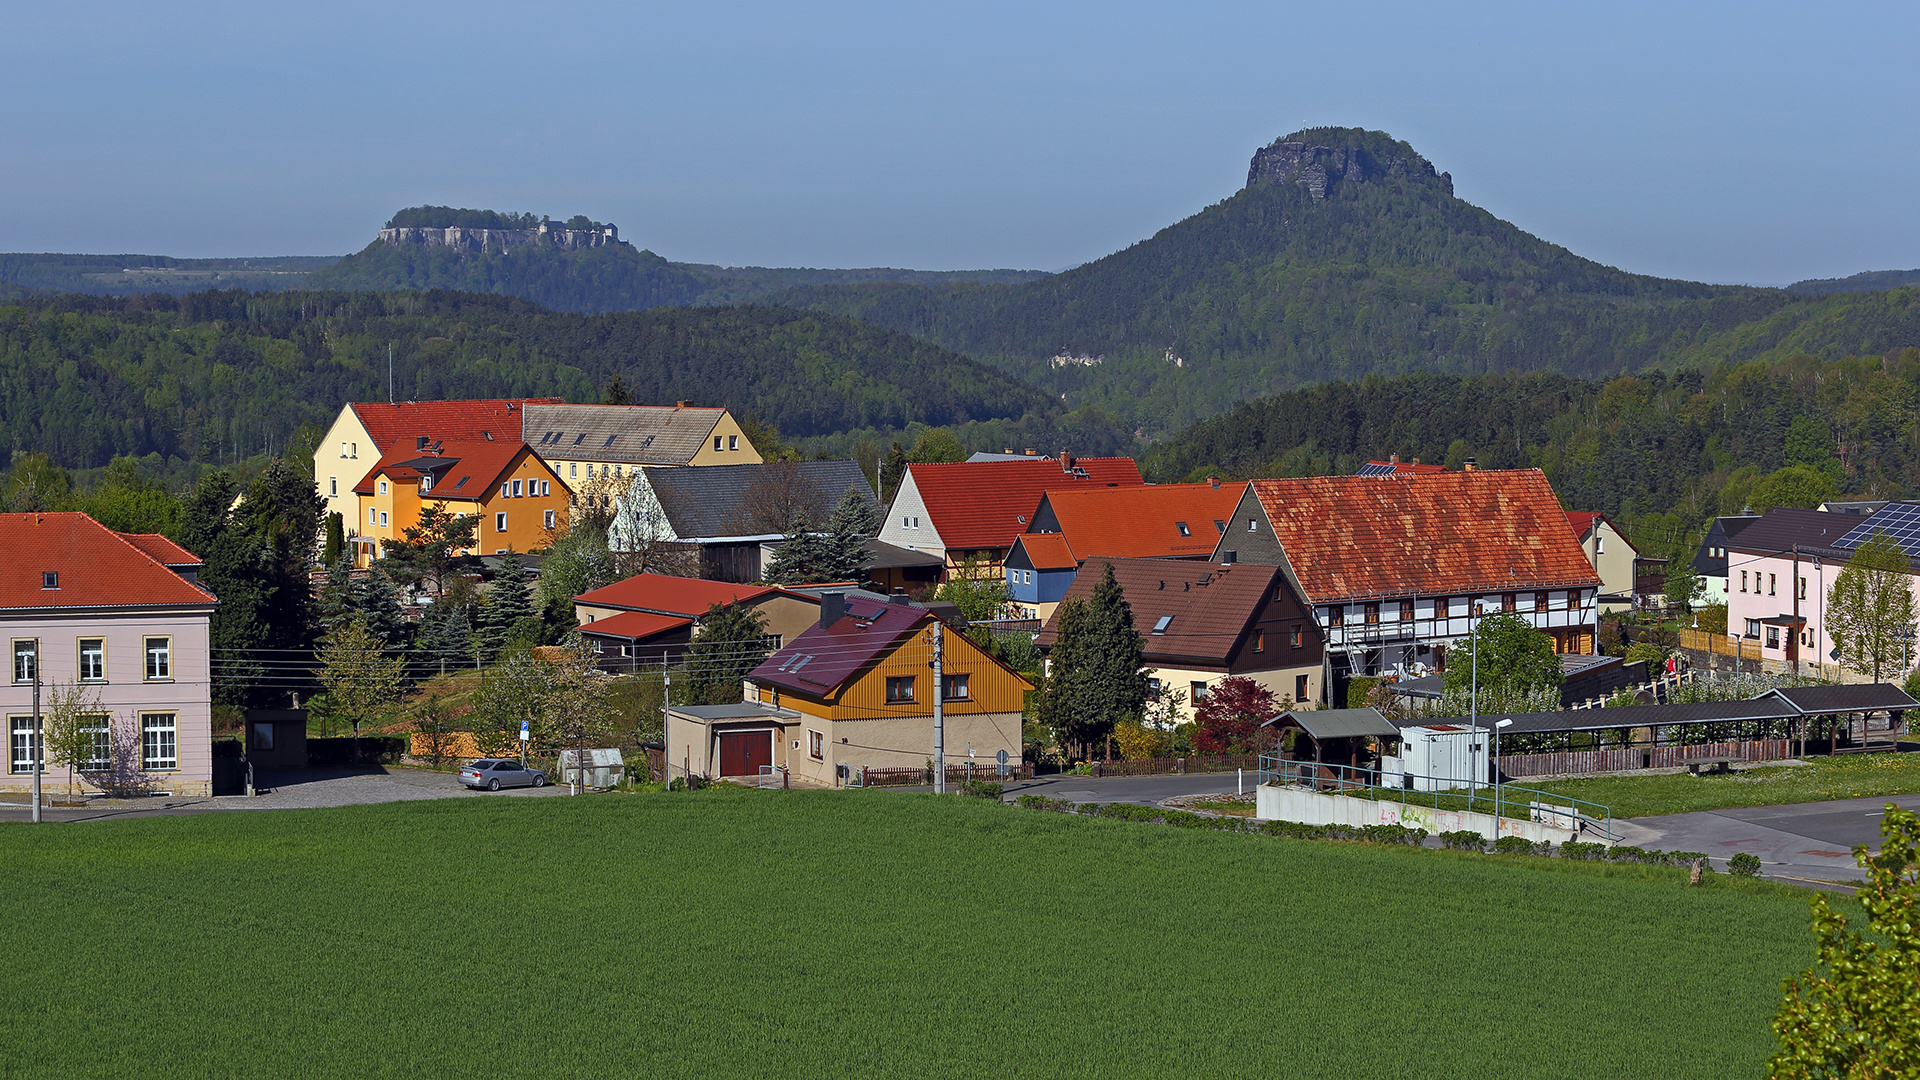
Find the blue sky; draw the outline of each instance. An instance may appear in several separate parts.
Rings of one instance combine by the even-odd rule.
[[[15,0],[0,34],[0,91],[11,105],[0,132],[0,250],[154,253],[193,256],[343,253],[363,246],[395,208],[427,202],[614,220],[627,238],[675,260],[760,265],[1065,268],[1121,248],[1237,190],[1253,148],[1305,125],[1340,124],[1389,130],[1454,175],[1457,194],[1577,253],[1641,273],[1769,284],[1920,264],[1920,111],[1915,110],[1920,9],[1911,5],[1171,4],[495,4],[61,3]]]

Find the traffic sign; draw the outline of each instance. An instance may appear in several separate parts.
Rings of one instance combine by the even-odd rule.
[[[1006,765],[1009,760],[1008,752],[1004,749],[997,751],[996,759],[998,764],[1002,765]]]
[[[523,742],[530,742],[530,726],[528,721],[523,720],[520,727],[519,740]]]

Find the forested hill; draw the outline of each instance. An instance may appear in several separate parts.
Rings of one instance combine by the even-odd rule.
[[[1350,474],[1363,462],[1394,454],[1458,468],[1471,455],[1487,468],[1542,467],[1569,509],[1598,510],[1678,537],[1713,516],[1778,505],[1812,506],[1830,498],[1895,498],[1920,496],[1920,348],[1887,356],[1714,365],[1671,374],[1657,370],[1605,380],[1581,380],[1553,373],[1379,377],[1326,383],[1248,402],[1181,433],[1149,452],[1143,466],[1152,479]]]
[[[1674,363],[1745,359],[1798,332],[1809,300],[1778,290],[1714,286],[1629,274],[1579,257],[1458,198],[1413,148],[1380,132],[1311,128],[1262,149],[1249,187],[1112,256],[1040,281],[1007,287],[877,285],[798,288],[775,299],[872,320],[993,362],[1079,402],[1097,403],[1159,435],[1245,399],[1317,380],[1420,371],[1469,372],[1550,370],[1590,378]],[[1920,343],[1920,336],[1881,341],[1841,319],[1814,334],[1849,353]]]
[[[788,308],[722,307],[595,315],[553,313],[518,299],[476,294],[271,293],[211,292],[178,297],[31,296],[0,305],[0,448],[46,452],[65,467],[103,466],[112,456],[157,454],[191,462],[225,462],[283,449],[307,423],[325,423],[348,401],[386,399],[389,344],[400,399],[541,395],[594,401],[612,375],[623,379],[637,401],[718,403],[772,424],[789,437],[925,424],[955,426],[992,419],[1048,446],[1059,424],[1083,424],[1046,395],[976,362],[911,337],[837,316]],[[1110,453],[1123,437],[1107,423],[1103,450]]]

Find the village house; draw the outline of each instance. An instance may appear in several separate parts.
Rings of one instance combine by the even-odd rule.
[[[766,565],[799,516],[822,524],[849,490],[873,501],[872,486],[855,461],[817,460],[713,466],[696,469],[641,466],[621,481],[608,540],[615,550],[630,551],[645,543],[682,546],[698,551],[701,576],[727,582],[762,581]]]
[[[478,441],[425,444],[423,436],[415,446],[389,451],[352,490],[360,503],[359,537],[352,541],[357,564],[364,566],[380,555],[381,540],[402,539],[407,529],[417,525],[423,508],[433,504],[456,517],[478,517],[473,545],[459,554],[500,554],[544,548],[568,519],[570,495],[565,483],[533,449],[520,441]]]
[[[683,400],[671,406],[575,404],[552,402],[530,402],[523,411],[519,436],[543,455],[576,491],[603,486],[588,481],[627,480],[642,466],[684,467],[759,464],[762,458],[732,414],[725,407],[696,407]]]
[[[779,588],[646,573],[578,595],[574,601],[575,615],[586,643],[607,658],[631,657],[634,671],[651,664],[660,668],[663,658],[677,662],[700,629],[700,622],[715,604],[723,608],[739,605],[756,611],[765,622],[767,647],[776,648],[812,624],[818,610],[818,598]]]
[[[1174,695],[1196,705],[1212,686],[1228,676],[1246,677],[1268,688],[1279,701],[1306,704],[1322,700],[1325,685],[1323,638],[1311,612],[1294,591],[1279,566],[1248,563],[1222,564],[1184,560],[1095,558],[1080,567],[1064,599],[1088,601],[1110,565],[1131,611],[1143,645],[1152,693]],[[1034,640],[1037,648],[1050,652],[1057,638],[1058,610]]]
[[[1828,591],[1854,550],[1877,530],[1884,530],[1909,549],[1920,549],[1908,536],[1920,504],[1894,502],[1871,516],[1777,507],[1747,524],[1727,542],[1728,586],[1728,631],[1738,660],[1749,670],[1806,674],[1832,679],[1852,679],[1832,657],[1834,643],[1825,626]]]
[[[1582,553],[1548,482],[1540,470],[1487,471],[1473,469],[1432,475],[1253,480],[1216,548],[1214,563],[1250,562],[1281,566],[1288,581],[1309,605],[1327,645],[1325,682],[1337,704],[1350,677],[1387,674],[1422,675],[1444,667],[1446,647],[1470,634],[1479,614],[1511,613],[1551,636],[1556,653],[1596,653],[1598,576]]]
[[[998,577],[1017,537],[1027,530],[1042,496],[1052,491],[1139,487],[1145,484],[1132,458],[1079,458],[1063,452],[1058,458],[1022,457],[953,463],[909,464],[877,538],[887,544],[942,556],[948,576],[957,571]]]
[[[209,624],[217,599],[195,580],[201,560],[160,535],[115,533],[82,513],[0,513],[0,544],[10,555],[0,573],[0,618],[5,621],[13,674],[5,689],[7,763],[0,789],[16,794],[30,788],[35,757],[45,763],[44,740],[35,742],[33,711],[35,682],[41,683],[42,724],[53,691],[80,691],[98,707],[91,772],[136,775],[144,785],[176,795],[211,795],[212,771]],[[43,777],[43,783],[91,785],[63,770]]]
[[[671,709],[665,741],[670,773],[722,777],[755,777],[762,766],[786,770],[794,784],[825,787],[846,785],[856,771],[874,768],[922,768],[931,759],[934,741],[933,694],[941,696],[946,757],[951,766],[973,760],[990,776],[1001,750],[1017,761],[1021,752],[1021,706],[1031,684],[974,645],[963,633],[942,633],[943,671],[939,687],[933,686],[934,615],[904,602],[882,603],[829,592],[822,595],[815,622],[760,664],[749,676],[756,696],[738,705]]]
[[[440,442],[491,441],[516,442],[522,440],[522,410],[530,404],[558,404],[559,398],[530,398],[381,403],[349,403],[343,407],[314,451],[314,476],[326,513],[340,513],[348,535],[358,535],[358,523],[366,517],[353,490],[371,466],[390,452]]]
[[[1715,517],[1712,522],[1691,564],[1701,583],[1701,591],[1697,601],[1699,605],[1726,604],[1728,599],[1729,544],[1748,525],[1760,519],[1757,515]]]

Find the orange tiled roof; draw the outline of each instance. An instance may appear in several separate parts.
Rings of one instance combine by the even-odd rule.
[[[1211,554],[1223,533],[1215,524],[1228,522],[1246,489],[1246,483],[1219,484],[1199,483],[1050,491],[1043,498],[1077,558],[1205,558]],[[1182,524],[1188,529],[1184,536],[1179,530]]]
[[[520,449],[532,450],[516,438],[502,441],[444,442],[437,452],[417,450],[411,442],[389,450],[352,490],[358,495],[374,495],[376,477],[383,474],[395,482],[419,480],[421,472],[404,464],[425,458],[456,459],[457,463],[441,472],[428,498],[453,501],[479,501],[513,464]]]
[[[119,533],[119,536],[158,562],[169,567],[200,567],[205,561],[161,534],[141,534]]]
[[[108,529],[83,513],[0,513],[0,548],[9,554],[0,564],[0,609],[78,609],[112,607],[213,607],[215,598],[165,566],[125,536]],[[45,588],[45,572],[57,572],[57,588]]]
[[[1037,570],[1076,569],[1079,564],[1066,538],[1059,533],[1026,533],[1016,538],[1015,545],[1025,551],[1033,568]]]
[[[691,626],[692,620],[684,616],[664,615],[634,611],[624,611],[615,615],[582,624],[579,629],[581,633],[619,637],[632,640],[638,640],[676,629]]]
[[[1412,476],[1326,477],[1251,481],[1252,492],[1260,501],[1307,599],[1314,603],[1388,595],[1461,593],[1561,587],[1596,587],[1601,583],[1565,524],[1566,517],[1543,473],[1537,469],[1505,471],[1475,471]]]
[[[736,602],[755,600],[780,590],[765,586],[755,586],[654,574],[641,574],[574,597],[577,603],[691,617],[703,615],[713,603],[725,606]]]
[[[1027,527],[1043,493],[1069,489],[1107,489],[1109,485],[1136,487],[1145,484],[1132,458],[1066,458],[1072,472],[1057,458],[908,465],[931,524],[945,547],[957,549],[1008,547]]]
[[[391,450],[417,446],[417,437],[425,436],[431,441],[485,441],[490,433],[493,439],[516,442],[522,439],[522,407],[527,404],[559,404],[562,399],[549,397],[520,399],[479,399],[444,401],[385,403],[351,403],[351,408],[383,454]]]

